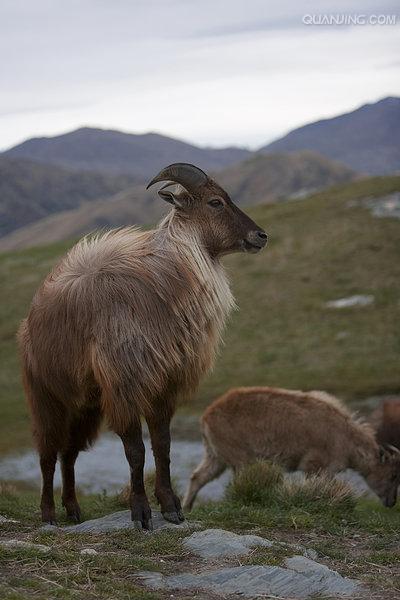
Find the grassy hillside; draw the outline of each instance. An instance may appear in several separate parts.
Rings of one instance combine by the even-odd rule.
[[[270,234],[270,246],[258,256],[236,255],[226,259],[239,309],[231,317],[222,351],[214,372],[203,384],[196,400],[183,410],[199,410],[229,386],[265,384],[307,389],[325,389],[347,399],[400,390],[400,340],[398,335],[400,284],[400,220],[373,217],[357,200],[368,197],[380,197],[400,189],[400,177],[363,180],[322,192],[302,201],[260,206],[248,211]],[[29,443],[28,421],[20,387],[14,336],[19,321],[25,314],[34,290],[56,259],[68,247],[68,243],[0,255],[0,279],[2,283],[2,299],[0,307],[0,452]],[[375,303],[369,307],[335,310],[324,307],[326,301],[360,293],[375,295]]]

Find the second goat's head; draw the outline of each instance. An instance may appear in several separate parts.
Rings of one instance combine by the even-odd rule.
[[[158,182],[168,181],[158,192],[161,198],[173,205],[178,217],[190,221],[190,227],[196,231],[205,247],[213,258],[238,251],[243,251],[255,253],[259,251],[266,245],[267,235],[262,229],[234,204],[227,193],[203,171],[196,166],[186,163],[174,163],[164,169],[150,181],[147,188]]]

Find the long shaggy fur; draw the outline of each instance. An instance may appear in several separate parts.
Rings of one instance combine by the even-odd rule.
[[[76,245],[48,276],[36,294],[28,317],[21,325],[19,336],[27,395],[31,405],[36,429],[60,442],[66,423],[71,421],[76,413],[97,405],[114,431],[123,433],[134,420],[155,410],[170,413],[179,397],[191,395],[200,378],[212,366],[225,318],[234,303],[223,268],[217,260],[211,259],[190,227],[174,221],[171,213],[158,229],[146,233],[130,227],[83,239]]]

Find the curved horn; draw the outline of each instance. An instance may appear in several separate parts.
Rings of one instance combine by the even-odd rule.
[[[193,193],[206,183],[209,179],[205,172],[193,165],[188,163],[174,163],[161,170],[150,182],[147,186],[146,189],[158,182],[165,181],[172,181],[181,184],[188,192]]]

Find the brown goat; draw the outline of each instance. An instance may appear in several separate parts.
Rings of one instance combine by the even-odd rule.
[[[233,204],[226,192],[197,167],[181,162],[166,168],[150,182],[169,181],[158,193],[174,207],[155,230],[144,232],[131,228],[123,228],[81,241],[71,249],[47,277],[35,295],[27,318],[22,322],[18,336],[22,361],[24,386],[31,412],[43,479],[41,502],[42,520],[51,523],[55,520],[53,478],[57,455],[60,456],[63,485],[62,498],[68,517],[80,521],[80,511],[75,492],[74,465],[79,451],[86,449],[95,440],[103,415],[111,429],[121,437],[131,472],[131,514],[138,527],[151,528],[151,512],[143,484],[144,450],[140,417],[147,419],[156,466],[156,495],[165,518],[178,524],[183,518],[180,502],[170,486],[170,421],[178,399],[190,396],[204,373],[211,367],[226,316],[233,304],[228,281],[219,260],[222,255],[238,251],[258,252],[265,244],[267,236],[257,225]]]
[[[400,450],[400,398],[392,398],[383,401],[379,407],[371,414],[370,421],[376,432],[376,437],[379,444],[386,445],[390,445]]]
[[[235,469],[261,458],[275,461],[288,471],[301,470],[307,474],[324,472],[331,476],[347,468],[351,468],[361,473],[386,506],[394,506],[397,496],[397,487],[400,482],[400,456],[380,449],[369,425],[356,421],[342,404],[335,398],[323,392],[302,392],[268,387],[232,389],[212,403],[204,413],[201,423],[205,452],[202,462],[194,471],[183,502],[184,508],[191,508],[198,492],[205,484],[221,474],[228,467]]]

